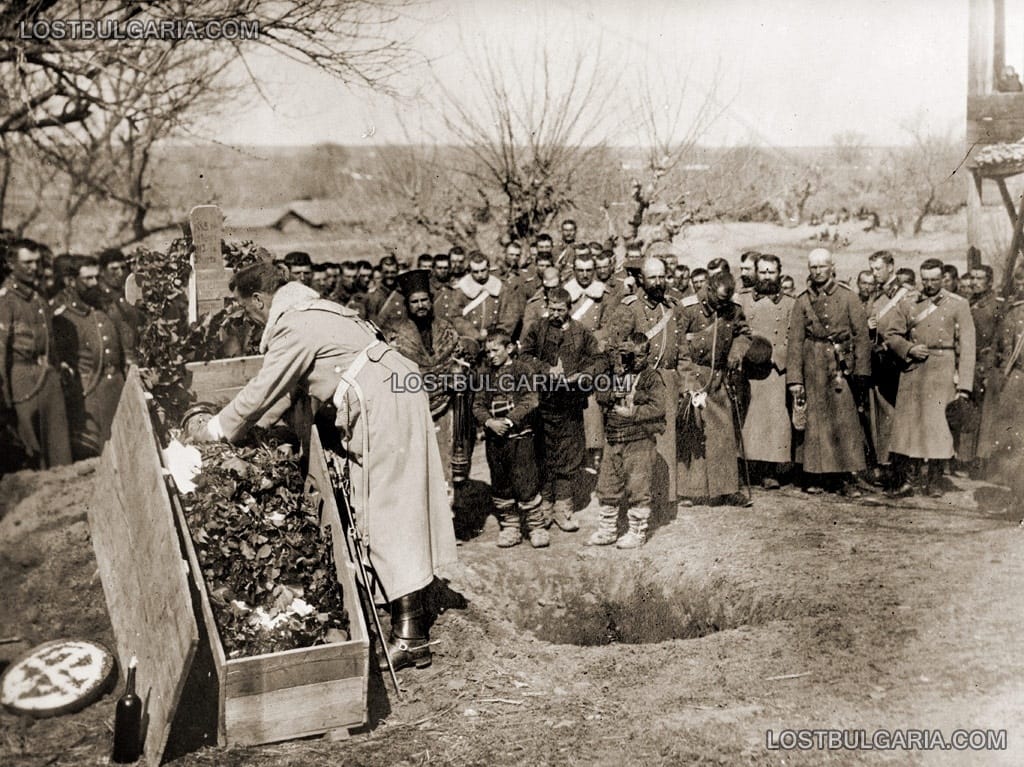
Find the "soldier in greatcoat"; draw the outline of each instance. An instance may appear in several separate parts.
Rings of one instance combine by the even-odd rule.
[[[850,474],[866,469],[864,439],[857,408],[858,393],[867,389],[870,370],[870,344],[864,310],[854,291],[836,281],[832,254],[827,250],[819,247],[808,254],[809,275],[808,288],[797,297],[791,318],[787,346],[787,384],[795,402],[806,403],[807,417],[802,457],[807,493],[822,493],[827,482],[851,497],[860,497],[861,493],[851,481]]]
[[[511,335],[520,318],[515,314],[515,301],[511,300],[501,280],[489,272],[489,258],[476,250],[469,257],[469,273],[460,278],[456,284],[449,317],[463,336],[473,338],[482,343],[487,337],[490,331],[499,329]]]
[[[559,273],[555,267],[549,266],[542,271],[541,285],[527,301],[525,307],[521,327],[524,334],[530,326],[538,321],[548,317],[547,308],[548,295],[551,290],[560,286]]]
[[[30,460],[36,468],[48,468],[72,462],[66,411],[53,344],[52,319],[50,307],[37,290],[40,273],[41,246],[30,240],[13,240],[6,244],[4,255],[11,273],[0,288],[0,411],[14,411],[18,436]]]
[[[995,402],[998,396],[997,377],[989,377],[993,370],[993,347],[999,323],[1007,302],[992,289],[993,271],[990,265],[978,265],[969,271],[972,294],[969,301],[976,334],[976,360],[974,394],[980,409],[980,416],[971,426],[960,433],[957,445],[957,459],[976,476],[983,473],[982,464],[989,455],[981,446],[986,442],[986,435],[992,432],[997,426]]]
[[[321,421],[329,416],[327,439],[350,478],[350,500],[376,577],[375,598],[391,602],[391,636],[387,644],[394,667],[430,665],[429,622],[421,594],[441,568],[456,561],[454,529],[428,398],[424,392],[410,383],[419,373],[415,364],[386,343],[374,326],[359,318],[355,311],[319,297],[313,290],[298,283],[283,284],[273,264],[259,263],[236,272],[231,287],[237,301],[251,318],[264,326],[261,348],[265,355],[261,369],[219,413],[204,424],[197,420],[195,439],[236,441],[285,398],[307,392]]]
[[[97,284],[99,268],[97,259],[80,257],[75,259],[76,274],[54,301],[53,322],[56,353],[65,374],[65,395],[70,428],[72,454],[76,460],[98,456],[108,438],[124,382],[125,355],[118,327],[103,309],[103,294]]]
[[[677,369],[684,413],[677,436],[680,461],[677,470],[678,493],[687,506],[716,499],[731,505],[749,505],[748,498],[739,493],[740,483],[736,458],[739,453],[736,437],[736,404],[729,389],[728,372],[740,367],[750,340],[750,331],[742,308],[734,301],[735,281],[731,274],[721,271],[710,278],[704,295],[685,298],[676,310],[680,343]]]
[[[792,427],[787,400],[786,372],[788,333],[795,299],[782,293],[780,284],[781,262],[777,256],[762,253],[756,260],[756,280],[751,291],[737,299],[743,309],[752,335],[760,336],[770,342],[772,348],[770,365],[765,378],[749,379],[749,399],[742,429],[743,444],[747,460],[753,464],[765,489],[778,489],[780,473],[793,461]]]
[[[676,472],[676,417],[679,394],[676,369],[680,339],[675,315],[676,303],[666,297],[665,266],[659,258],[646,258],[639,264],[627,261],[626,267],[635,275],[640,287],[639,292],[625,297],[615,311],[610,322],[608,344],[619,344],[636,332],[643,333],[650,341],[649,367],[660,372],[665,387],[666,429],[657,439],[658,466],[653,473],[655,506],[677,501]]]
[[[989,357],[989,380],[996,383],[1000,396],[992,401],[994,420],[999,426],[982,435],[981,449],[990,457],[990,480],[1009,486],[1011,492],[1010,503],[1016,507],[1024,493],[1024,408],[1020,407],[1024,400],[1024,269],[1018,267],[1013,276],[1014,293],[1008,302],[999,323]]]
[[[942,497],[940,482],[944,462],[954,456],[954,441],[946,416],[946,406],[957,397],[969,398],[974,384],[975,362],[975,328],[967,300],[942,288],[942,261],[927,258],[920,267],[921,292],[903,299],[879,327],[889,349],[905,363],[906,367],[901,375],[894,416],[891,451],[911,459],[916,465],[927,460],[927,470],[923,478],[923,492],[934,497]],[[912,489],[904,486],[904,493]]]
[[[883,336],[878,330],[879,324],[887,321],[890,314],[902,299],[915,291],[903,285],[896,279],[894,257],[887,251],[878,251],[869,256],[869,266],[876,284],[875,296],[868,305],[868,328],[872,347],[871,368],[871,388],[868,401],[871,428],[870,433],[876,466],[871,468],[874,473],[873,480],[894,489],[899,483],[896,479],[896,474],[890,467],[890,444],[896,399],[902,365],[898,359],[887,347]]]
[[[564,286],[570,297],[569,315],[595,335],[600,351],[604,352],[608,331],[607,327],[614,305],[607,299],[606,286],[595,278],[596,274],[594,258],[589,253],[585,256],[577,256],[573,264],[573,277]],[[604,444],[603,418],[595,396],[591,394],[584,412],[584,424],[588,457],[585,468],[588,472],[596,474],[599,468],[601,452]]]

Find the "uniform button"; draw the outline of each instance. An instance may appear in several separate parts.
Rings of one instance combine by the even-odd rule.
[[[105,341],[108,340],[108,336],[107,335],[103,335],[101,339]]]

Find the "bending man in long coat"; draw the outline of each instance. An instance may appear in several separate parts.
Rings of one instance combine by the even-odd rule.
[[[355,311],[319,297],[315,291],[298,283],[284,284],[272,264],[260,263],[237,272],[230,287],[248,315],[265,326],[260,348],[265,354],[262,369],[206,426],[200,438],[237,440],[279,401],[302,388],[312,397],[315,408],[333,406],[336,410],[335,425],[342,435],[351,477],[351,503],[383,594],[391,602],[392,628],[388,648],[395,667],[430,664],[428,624],[420,594],[438,570],[456,560],[454,528],[427,396],[415,387],[394,385],[420,374],[416,366],[382,340],[373,326],[359,318]]]

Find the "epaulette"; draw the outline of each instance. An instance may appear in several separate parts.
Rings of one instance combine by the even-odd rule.
[[[636,294],[633,294],[626,296],[622,299],[621,303],[624,305],[630,305],[635,302],[637,298]]]
[[[835,283],[838,287],[840,287],[844,288],[849,291],[852,291],[853,289],[850,285],[843,282],[837,280]]]
[[[795,298],[798,298],[808,293],[809,289],[810,288],[804,287],[800,292],[796,294]]]
[[[699,302],[699,297],[695,294],[690,294],[683,297],[679,302],[680,306],[686,307],[691,306],[697,305]]]

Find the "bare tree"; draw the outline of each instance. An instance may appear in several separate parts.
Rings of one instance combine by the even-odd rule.
[[[443,97],[440,105],[443,122],[450,134],[467,149],[465,158],[458,166],[458,173],[466,179],[460,184],[498,198],[506,236],[517,238],[533,236],[548,226],[555,217],[575,204],[574,182],[590,156],[602,150],[608,114],[606,99],[614,82],[601,67],[601,50],[577,54],[566,67],[557,65],[546,48],[532,59],[532,67],[524,67],[521,59],[515,62],[502,62],[491,52],[486,52],[484,62],[469,64],[484,98],[480,105],[437,78]]]
[[[852,166],[857,166],[863,161],[867,138],[864,134],[856,131],[845,131],[832,135],[832,141],[836,160],[843,165]]]
[[[908,145],[891,151],[881,170],[880,179],[881,192],[894,209],[894,216],[913,222],[911,228],[912,234],[919,235],[928,215],[950,212],[963,204],[963,184],[953,178],[961,163],[963,141],[955,136],[950,128],[937,131],[928,127],[924,113],[920,114],[901,125],[911,140]]]
[[[643,181],[639,177],[631,182],[632,214],[627,222],[625,238],[630,241],[637,239],[645,222],[653,227],[645,230],[643,238],[648,245],[656,241],[670,241],[693,216],[693,210],[686,209],[688,195],[686,166],[694,163],[699,142],[727,108],[717,97],[719,75],[715,75],[712,86],[691,105],[694,95],[689,74],[677,70],[670,76],[663,75],[659,78],[661,87],[655,90],[649,78],[643,76],[634,92],[633,114],[640,144],[645,148]],[[659,203],[655,222],[650,214],[655,203]]]
[[[148,215],[154,204],[149,176],[155,145],[180,131],[213,106],[237,100],[242,92],[235,74],[240,67],[258,91],[261,86],[247,61],[254,52],[268,49],[330,74],[346,82],[386,90],[388,78],[410,61],[408,47],[386,35],[406,0],[172,0],[160,3],[138,3],[131,0],[39,0],[9,3],[0,13],[0,137],[28,137],[42,157],[67,178],[63,207],[65,239],[71,238],[72,219],[91,202],[101,201],[120,209],[112,234],[126,242],[136,241],[155,231]],[[250,34],[202,40],[186,34],[156,36],[149,34],[113,40],[67,32],[69,20],[90,19],[101,30],[135,23],[135,29],[158,31],[185,18],[197,29],[247,30]],[[6,139],[1,145],[8,179],[14,156]]]

